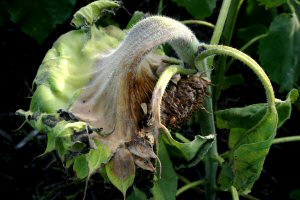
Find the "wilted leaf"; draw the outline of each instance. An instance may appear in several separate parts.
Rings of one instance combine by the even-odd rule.
[[[224,163],[219,178],[219,182],[223,190],[227,190],[232,185],[236,187],[240,193],[249,193],[253,185],[260,175],[264,162],[276,133],[277,125],[281,125],[290,117],[291,109],[291,105],[297,98],[299,94],[297,90],[292,90],[288,95],[286,100],[284,101],[277,100],[276,107],[278,113],[278,117],[275,110],[268,108],[266,104],[258,104],[249,106],[242,108],[235,108],[222,111],[218,111],[216,115],[217,119],[217,124],[219,128],[225,128],[230,129],[229,147],[231,148],[230,153],[229,160]]]
[[[159,150],[158,155],[162,165],[162,170],[161,179],[160,176],[160,171],[158,168],[156,174],[156,179],[154,182],[154,186],[152,190],[153,191],[153,195],[155,200],[175,200],[177,189],[177,182],[178,178],[176,174],[164,143],[160,138],[159,145]]]
[[[267,110],[267,103],[262,103],[260,104],[254,104],[249,106],[238,108],[232,108],[218,111],[214,114],[216,114],[217,127],[221,129],[228,129],[239,128],[248,129],[254,126],[260,121],[265,114]],[[299,96],[299,92],[295,89],[294,89],[289,92],[285,101],[277,100],[275,104],[278,114],[278,127],[280,127],[286,120],[290,118],[291,110],[291,104],[295,102]]]
[[[264,68],[268,73],[273,81],[280,85],[280,91],[286,91],[292,89],[299,79],[300,77],[300,23],[298,17],[294,14],[282,14],[277,16],[271,24],[269,29],[268,36],[260,40],[259,49],[259,58]]]
[[[141,158],[155,158],[157,157],[153,151],[153,149],[151,145],[146,141],[133,141],[128,144],[128,149],[132,154]]]
[[[88,27],[95,23],[101,16],[105,14],[109,11],[112,12],[112,10],[117,8],[120,6],[117,2],[109,0],[100,0],[96,1],[95,1],[82,8],[74,14],[71,23],[73,25],[77,28],[86,27]]]
[[[225,168],[222,168],[219,179],[222,190],[227,190],[230,185],[227,183],[231,180],[232,185],[235,186],[240,193],[249,193],[255,181],[259,178],[266,155],[267,155],[273,139],[275,135],[277,126],[277,112],[269,111],[267,115],[256,125],[251,129],[246,130],[242,129],[240,130],[242,131],[239,135],[243,134],[245,136],[239,138],[236,142],[233,148],[230,152],[230,157],[227,165],[225,162]],[[228,175],[233,175],[229,179]],[[229,171],[231,168],[232,172]]]
[[[16,114],[23,116],[30,125],[34,128],[38,130],[43,133],[47,133],[48,135],[47,147],[43,155],[54,150],[58,151],[60,157],[64,160],[65,156],[71,152],[75,151],[80,152],[84,148],[79,148],[78,144],[82,142],[77,140],[73,136],[77,134],[87,134],[87,130],[88,124],[84,122],[67,121],[63,118],[57,113],[50,114],[35,112],[28,111],[26,112],[22,110],[18,110]],[[83,147],[90,148],[89,144],[82,143]],[[88,135],[87,137],[88,141],[89,139]]]
[[[63,23],[70,17],[74,7],[76,0],[66,0],[62,1],[58,0],[50,0],[52,1],[45,0],[41,0],[37,1],[33,0],[21,0],[23,1],[16,0],[7,1],[6,7],[10,14],[10,20],[19,25],[22,31],[35,39],[38,43],[42,43],[48,36],[58,25]]]
[[[249,106],[238,108],[233,108],[222,110],[216,112],[216,117],[217,127],[221,129],[225,128],[228,129],[235,128],[239,128],[248,129],[252,127],[260,121],[264,115],[267,109],[267,104],[254,104]]]
[[[182,0],[171,0],[181,6],[185,7],[189,13],[193,15],[194,17],[198,19],[202,19],[211,15],[213,11],[216,6],[216,0],[188,0],[190,1]]]
[[[207,136],[203,136],[197,135],[193,141],[186,143],[181,143],[173,139],[171,136],[167,137],[164,134],[162,137],[171,156],[176,158],[178,162],[178,166],[175,166],[178,168],[191,167],[195,165],[200,161],[201,161],[206,154],[209,149],[210,149],[211,145],[215,138],[211,135]]]
[[[134,160],[131,154],[128,150],[124,148],[119,148],[121,149],[118,149],[111,161],[106,165],[106,172],[109,179],[112,183],[114,185],[123,193],[124,197],[126,196],[126,192],[128,188],[132,186],[135,176],[135,165]]]

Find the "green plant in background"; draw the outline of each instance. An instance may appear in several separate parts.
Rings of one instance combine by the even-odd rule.
[[[178,21],[167,17],[154,16],[143,19],[143,13],[137,11],[125,30],[112,26],[103,27],[96,24],[102,16],[120,7],[117,2],[108,0],[98,0],[82,8],[74,14],[72,23],[77,29],[62,35],[47,53],[39,69],[34,82],[36,89],[32,99],[29,111],[18,110],[18,114],[24,117],[29,124],[36,129],[47,134],[48,142],[45,153],[56,150],[67,168],[73,168],[78,178],[88,180],[95,173],[99,173],[119,189],[126,198],[127,189],[133,186],[133,190],[127,199],[144,199],[148,197],[134,183],[137,168],[141,168],[154,174],[152,191],[153,199],[173,199],[189,188],[204,184],[206,200],[216,199],[216,190],[230,191],[234,200],[241,195],[247,195],[260,175],[271,144],[284,139],[275,139],[277,129],[290,117],[291,105],[298,97],[298,91],[292,88],[298,83],[299,57],[298,45],[299,35],[298,1],[258,1],[268,8],[285,5],[292,14],[277,14],[268,31],[254,37],[240,49],[245,49],[260,39],[259,56],[262,63],[272,80],[279,84],[282,91],[291,90],[284,101],[276,99],[270,80],[258,63],[246,54],[229,46],[234,32],[239,10],[244,0],[223,0],[216,26],[203,21],[188,21],[184,22],[202,24],[215,28],[209,45],[201,43],[187,27]],[[215,111],[222,90],[221,85],[230,85],[231,77],[225,75],[233,61],[227,59],[227,55],[242,62],[256,74],[265,89],[267,102],[243,107]],[[201,161],[205,163],[206,179],[190,183],[177,190],[177,169],[193,167]],[[210,16],[217,1],[173,1],[186,8],[189,12],[199,19]],[[174,132],[182,122],[189,120],[193,117],[193,123],[201,124],[201,129],[192,142],[179,133],[175,134],[180,141],[174,140]],[[216,126],[220,129],[229,129],[228,152],[220,154],[217,149]],[[164,52],[164,43],[170,43],[179,58],[172,58]],[[290,36],[284,47],[290,51],[277,51],[277,57],[269,49],[274,45],[278,48],[286,39],[286,35]],[[249,0],[247,9],[251,15],[257,3]],[[284,82],[279,72],[288,70],[289,81]],[[255,25],[244,29],[255,29],[262,26]],[[210,79],[217,87],[212,91]],[[219,63],[215,68],[211,75],[213,63]],[[300,140],[295,137],[290,140]],[[217,168],[221,169],[218,175]],[[223,45],[218,45],[221,40]],[[275,57],[279,60],[270,59]]]
[[[22,31],[33,38],[39,43],[41,44],[56,27],[66,21],[71,15],[75,5],[76,0],[57,1],[58,0],[51,1],[43,0],[38,2],[30,0],[20,1],[17,0],[9,1],[4,0],[1,4],[3,16],[0,17],[0,26],[5,23],[10,19],[14,23],[18,25]]]

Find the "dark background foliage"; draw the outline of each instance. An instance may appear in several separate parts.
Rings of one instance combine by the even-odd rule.
[[[1,73],[0,83],[1,87],[0,122],[0,193],[1,199],[59,199],[82,199],[85,183],[73,179],[73,173],[65,169],[55,153],[40,157],[46,146],[46,136],[42,134],[37,134],[27,124],[18,129],[24,121],[15,115],[15,111],[21,108],[27,110],[29,106],[32,89],[31,85],[40,64],[47,51],[59,36],[72,29],[70,22],[72,13],[90,2],[86,0],[45,1],[21,0],[0,2],[0,43]],[[272,146],[260,178],[255,185],[251,194],[256,197],[263,200],[289,199],[300,200],[300,165],[298,161],[300,150],[300,143],[287,143]],[[252,74],[235,64],[228,73],[241,72],[244,78],[243,83],[233,86],[221,94],[219,108],[242,106],[264,101],[264,94],[260,84]],[[134,11],[138,10],[152,14],[158,13],[159,0],[123,0],[124,8],[119,9],[113,20],[118,23],[124,29]],[[89,183],[87,199],[122,199],[121,193],[108,183],[103,182],[100,176],[95,175]],[[300,114],[299,108],[294,107],[291,119],[279,129],[277,136],[300,135],[300,126],[299,122]],[[164,0],[163,9],[163,14],[180,20],[194,18],[186,9],[169,0]],[[267,12],[264,18],[258,19],[241,14],[237,22],[237,27],[243,27],[259,19],[268,26],[272,18],[268,18],[272,13]],[[196,180],[203,176],[200,163],[198,166],[179,172],[190,180]],[[208,42],[212,33],[210,29],[192,25],[190,27],[201,40]],[[203,195],[193,190],[181,194],[178,199],[202,199]],[[220,152],[225,149],[228,133],[220,131],[218,136]],[[205,20],[215,23],[221,2],[217,1],[216,10]],[[239,47],[239,43],[247,38],[233,35],[232,45]],[[275,92],[277,97],[284,99],[286,93]],[[226,194],[220,193],[221,199],[231,199]],[[258,59],[258,55],[250,51],[252,57]],[[280,87],[277,83],[273,83],[277,92]],[[246,13],[246,6],[241,8],[241,13]],[[265,7],[258,7],[257,12],[263,11]],[[18,13],[13,16],[9,16],[12,13]]]

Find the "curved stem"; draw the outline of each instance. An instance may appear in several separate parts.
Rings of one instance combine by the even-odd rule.
[[[272,144],[276,144],[290,142],[295,142],[300,141],[300,137],[299,135],[297,136],[290,136],[286,137],[276,138],[273,140]]]
[[[177,196],[189,189],[196,187],[196,186],[204,184],[206,182],[203,180],[197,180],[199,181],[195,181],[187,184],[177,190],[176,196]]]
[[[262,83],[264,87],[266,92],[267,100],[269,107],[270,108],[275,109],[275,97],[272,85],[268,77],[264,71],[259,65],[256,61],[246,54],[238,50],[231,47],[220,45],[210,45],[202,44],[200,47],[202,46],[205,50],[201,52],[197,58],[196,59],[196,63],[202,63],[200,62],[208,57],[215,55],[224,55],[233,57],[241,61],[247,65],[247,66],[253,70],[253,71],[258,77]]]
[[[157,46],[167,42],[171,45],[181,59],[185,62],[192,66],[194,63],[195,53],[199,44],[199,42],[195,36],[189,28],[180,22],[175,20],[168,17],[156,16],[152,16],[142,20],[135,25],[131,28],[123,42],[117,50],[112,54],[115,55],[115,59],[119,59],[123,63],[125,67],[137,66],[147,53]]]
[[[192,182],[183,176],[179,174],[177,174],[178,177],[180,181],[181,181],[186,184],[188,184]],[[204,190],[200,189],[202,188],[197,187],[193,187],[193,188],[196,192],[200,194],[204,194]]]
[[[253,38],[240,48],[240,51],[244,51],[246,49],[254,43],[267,36],[269,34],[265,33],[260,35],[259,35]]]
[[[213,29],[215,28],[215,25],[209,22],[201,20],[184,20],[180,22],[187,25],[188,24],[196,24],[206,26]]]

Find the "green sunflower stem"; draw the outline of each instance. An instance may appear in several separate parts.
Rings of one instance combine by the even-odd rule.
[[[274,139],[272,144],[277,144],[289,142],[299,142],[300,140],[300,136],[298,135],[296,136],[291,136],[276,138]]]
[[[195,181],[187,184],[178,189],[177,194],[176,192],[176,196],[178,196],[182,193],[192,188],[194,188],[200,185],[202,185],[206,182],[203,180],[197,180],[199,181]]]
[[[195,62],[197,69],[202,68],[207,68],[207,62],[209,63],[210,58],[216,55],[230,56],[241,61],[251,68],[261,81],[265,89],[269,108],[269,112],[276,112],[275,103],[275,98],[273,89],[270,81],[268,77],[261,67],[250,57],[246,54],[236,49],[227,46],[219,45],[213,45],[201,44],[198,49],[202,51],[201,53],[200,51],[198,57],[196,57]],[[214,158],[218,156],[217,146],[215,141],[207,155],[205,162],[206,178],[206,200],[214,200],[216,197],[216,174],[218,166],[218,162]],[[200,112],[201,124],[201,131],[203,135],[214,134],[216,133],[214,123],[212,100],[213,99],[209,98],[204,102],[204,106],[207,112]],[[209,92],[211,95],[211,88],[209,88]]]
[[[218,157],[217,143],[216,139],[213,143],[211,148],[207,154],[205,162],[206,179],[205,188],[205,200],[216,200],[216,175],[218,166],[218,162],[214,158]],[[212,98],[207,98],[204,102],[204,106],[207,112],[200,112],[199,116],[201,120],[201,135],[207,135],[211,134],[216,135],[216,133],[213,112],[213,105]],[[227,18],[229,13],[230,7],[232,0],[223,0],[222,4],[218,18],[210,43],[215,45],[218,44],[221,38]],[[212,56],[211,58],[207,59],[199,66],[195,65],[197,69],[205,72],[208,79],[211,79],[211,74],[210,69],[213,65],[214,59]],[[212,94],[212,90],[211,87],[208,87],[209,94]]]
[[[246,54],[234,48],[226,46],[220,45],[211,45],[201,44],[199,47],[204,49],[199,55],[196,59],[196,63],[201,63],[201,62],[209,57],[216,55],[221,55],[230,56],[238,60],[239,60],[248,66],[257,76],[260,80],[265,90],[269,109],[275,109],[275,97],[272,85],[267,75],[259,64],[249,56]]]

